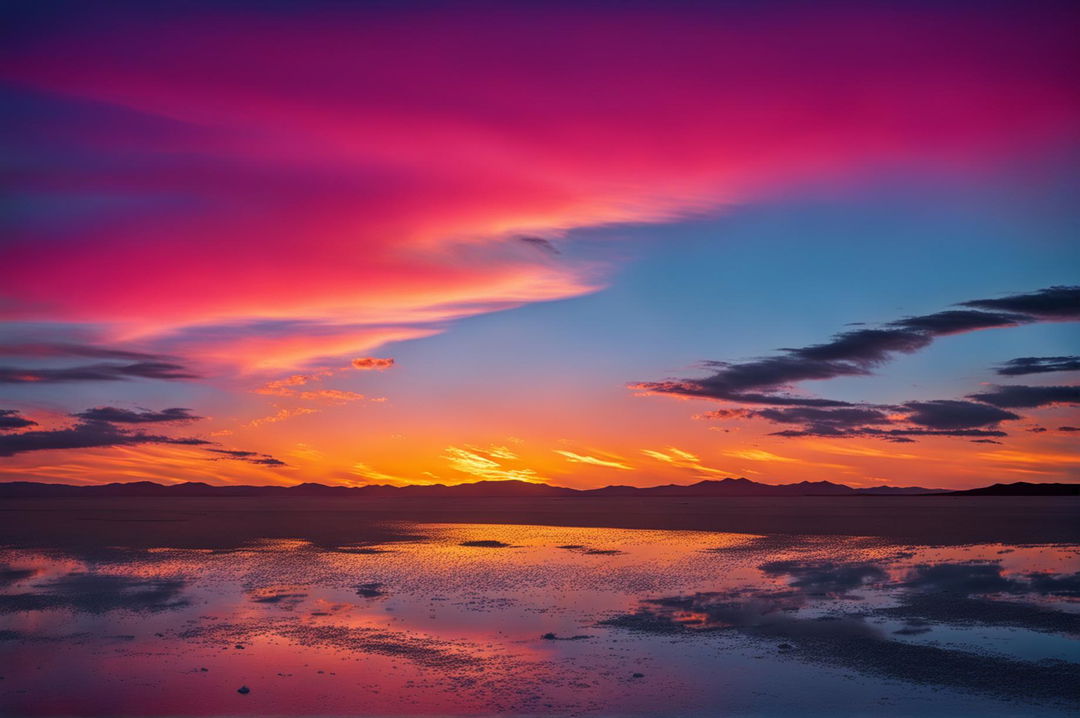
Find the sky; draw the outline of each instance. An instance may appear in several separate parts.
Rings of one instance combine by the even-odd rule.
[[[743,477],[767,483],[807,481],[960,488],[1015,481],[1079,481],[1080,157],[1080,12],[1068,3],[707,3],[55,2],[6,2],[0,56],[0,144],[5,198],[0,219],[0,479],[86,483],[142,480],[231,484],[403,484],[515,479],[583,488]]]

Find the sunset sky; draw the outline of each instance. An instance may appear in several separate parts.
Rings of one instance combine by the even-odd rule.
[[[959,488],[1014,481],[1079,481],[1080,257],[1080,13],[1074,3],[788,3],[383,3],[203,2],[14,2],[0,42],[0,119],[5,192],[0,260],[0,480],[392,484],[518,479],[578,487],[680,483],[740,476],[771,484],[807,480]]]

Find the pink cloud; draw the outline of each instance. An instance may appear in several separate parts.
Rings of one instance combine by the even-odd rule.
[[[284,16],[211,10],[164,18],[148,12],[47,28],[3,51],[2,79],[73,102],[75,116],[43,116],[26,135],[30,146],[66,148],[75,160],[20,172],[21,189],[49,196],[119,196],[139,206],[91,211],[77,223],[17,226],[0,256],[7,275],[0,293],[2,317],[108,323],[128,338],[183,349],[194,356],[260,370],[289,369],[321,358],[368,352],[388,342],[430,335],[458,317],[591,292],[604,284],[604,267],[530,250],[509,237],[618,222],[656,221],[714,208],[801,183],[846,176],[898,161],[939,169],[973,168],[1015,153],[1074,143],[1080,116],[1071,70],[1077,66],[1073,11],[955,13],[927,6],[901,12],[853,5],[766,10],[629,8],[617,14],[581,9],[368,12],[354,7]],[[208,334],[199,328],[264,324],[295,322],[294,329]],[[79,122],[87,104],[116,112],[115,121]]]

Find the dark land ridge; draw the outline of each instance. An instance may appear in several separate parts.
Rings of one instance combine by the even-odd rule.
[[[162,484],[145,481],[83,485],[18,481],[0,483],[0,498],[149,497],[325,497],[355,498],[374,497],[490,497],[494,498],[561,497],[730,497],[859,496],[943,495],[951,496],[1080,496],[1080,484],[1016,482],[960,491],[912,486],[904,487],[882,486],[859,488],[826,481],[772,485],[741,478],[727,478],[722,480],[706,480],[687,485],[671,484],[647,487],[617,485],[585,490],[512,480],[475,482],[452,485],[420,485],[396,486],[377,484],[354,487],[307,483],[288,486],[244,485],[213,485],[201,482]]]

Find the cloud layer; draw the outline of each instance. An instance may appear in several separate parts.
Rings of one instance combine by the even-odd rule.
[[[268,5],[195,3],[166,12],[144,4],[100,8],[65,2],[53,13],[11,11],[12,39],[3,49],[0,78],[7,82],[6,135],[16,139],[20,163],[15,190],[33,199],[0,248],[0,265],[11,269],[0,291],[3,318],[96,323],[127,339],[183,345],[187,354],[250,367],[293,368],[321,359],[364,353],[387,342],[438,332],[453,319],[534,302],[576,296],[603,286],[606,267],[556,252],[552,239],[575,227],[666,219],[760,196],[811,180],[847,176],[896,160],[952,170],[1035,147],[1076,141],[1080,112],[1073,91],[1073,10],[1056,6],[1034,13],[999,7],[975,14],[948,6],[923,5],[900,13],[858,4],[825,8],[723,4],[606,8],[584,4],[504,8],[308,3],[303,14]],[[911,351],[929,329],[911,324],[912,335],[853,335],[870,353],[851,372],[874,363],[873,351]],[[1044,311],[1037,299],[972,302],[977,320]],[[777,362],[771,369],[794,381],[838,368],[828,357],[816,370],[800,357],[800,371]],[[967,321],[959,310],[932,320],[942,325]],[[83,375],[50,374],[41,380],[67,381]]]

